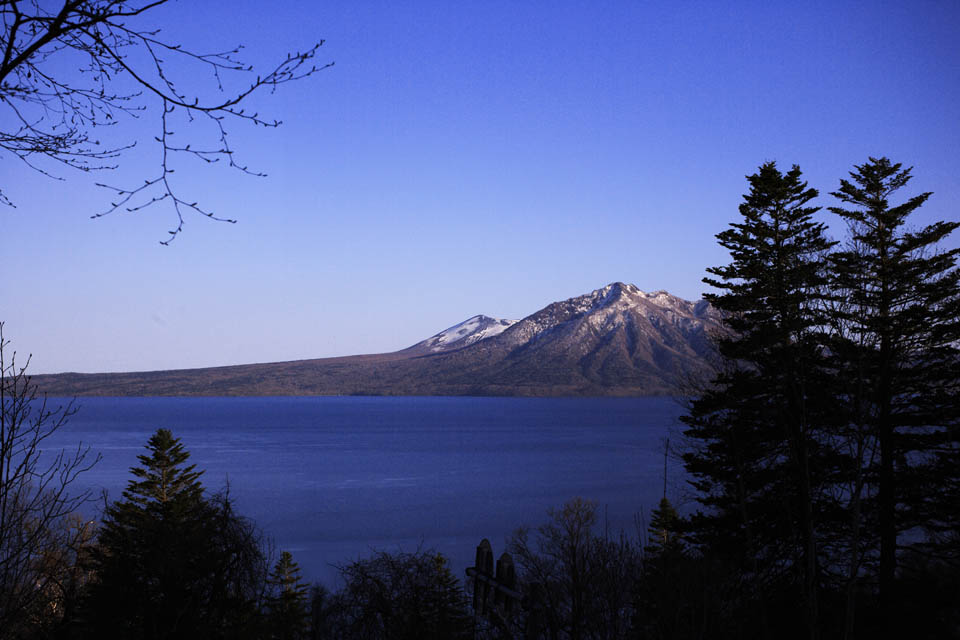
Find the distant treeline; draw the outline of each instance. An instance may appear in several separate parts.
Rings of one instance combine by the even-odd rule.
[[[798,166],[783,174],[772,161],[751,175],[738,220],[717,236],[732,262],[709,270],[710,302],[724,314],[725,330],[714,337],[719,351],[713,380],[694,386],[681,453],[699,508],[681,517],[664,495],[646,527],[632,535],[599,527],[596,506],[577,497],[550,514],[547,524],[512,535],[494,573],[490,546],[478,548],[478,564],[465,584],[452,574],[444,557],[431,550],[376,554],[341,567],[341,589],[305,585],[290,553],[273,554],[253,523],[235,512],[228,492],[206,493],[183,445],[167,430],[156,431],[120,500],[104,506],[99,524],[78,518],[85,497],[66,492],[73,479],[92,463],[82,450],[41,459],[43,440],[71,416],[72,407],[47,408],[22,369],[4,358],[0,323],[0,480],[0,638],[67,638],[620,639],[960,637],[960,272],[955,265],[960,250],[939,247],[960,223],[908,224],[929,193],[893,200],[910,180],[910,171],[884,158],[870,159],[841,180],[831,212],[847,225],[844,241],[830,239]]]

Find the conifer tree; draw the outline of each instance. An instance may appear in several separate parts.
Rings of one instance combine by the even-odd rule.
[[[684,546],[680,530],[680,518],[676,510],[667,498],[663,496],[658,506],[651,514],[651,520],[648,530],[648,542],[644,551],[648,555],[663,556],[661,555],[674,556],[682,554]]]
[[[242,637],[256,613],[255,600],[263,586],[263,557],[256,532],[250,523],[234,513],[228,496],[206,497],[195,466],[186,464],[189,454],[167,429],[160,429],[148,440],[148,454],[137,457],[142,466],[130,469],[136,479],[129,482],[121,500],[107,506],[97,544],[93,549],[92,568],[97,574],[82,614],[90,632],[108,637],[141,638],[200,637]]]
[[[429,589],[430,593],[425,603],[424,616],[430,629],[434,630],[435,637],[450,638],[468,638],[472,624],[467,613],[466,598],[459,580],[452,572],[447,558],[438,552],[433,557],[433,576]]]
[[[802,181],[798,166],[783,174],[770,161],[748,178],[751,188],[740,207],[741,220],[717,236],[721,245],[730,251],[731,264],[710,269],[705,282],[723,292],[704,296],[723,313],[729,333],[718,338],[719,351],[726,364],[709,389],[694,402],[685,421],[694,446],[683,458],[707,511],[693,516],[693,526],[700,543],[748,571],[744,578],[752,588],[739,606],[751,608],[764,635],[768,632],[766,594],[773,585],[790,585],[803,605],[808,637],[818,636],[820,573],[816,501],[823,479],[819,469],[823,446],[820,432],[825,412],[825,370],[820,329],[824,322],[821,301],[826,278],[821,259],[833,244],[826,238],[824,225],[812,219],[818,208],[808,205],[819,193]]]
[[[267,580],[269,595],[266,603],[267,623],[269,637],[279,640],[297,640],[305,637],[307,630],[307,595],[308,587],[302,581],[300,568],[288,551],[283,551],[273,570]]]
[[[691,557],[687,555],[681,529],[683,522],[676,510],[664,495],[656,509],[652,511],[650,524],[647,529],[647,544],[643,547],[642,576],[637,585],[637,601],[633,624],[634,632],[650,638],[684,638],[693,636],[704,616],[697,606],[700,594]]]
[[[829,208],[849,224],[850,245],[834,256],[836,277],[833,288],[848,301],[841,318],[846,331],[842,350],[848,374],[856,378],[846,397],[858,408],[850,413],[879,443],[879,463],[866,470],[874,483],[878,515],[880,608],[891,624],[896,607],[894,590],[898,564],[897,547],[907,544],[898,534],[922,524],[936,531],[956,531],[958,507],[948,488],[958,484],[957,452],[960,405],[957,345],[960,337],[960,273],[955,266],[960,249],[939,251],[936,246],[960,226],[960,222],[938,222],[911,232],[907,220],[932,194],[922,193],[895,204],[890,200],[911,180],[911,170],[886,158],[872,158],[856,168],[833,195],[845,206]],[[939,485],[949,490],[939,493]]]
[[[190,456],[178,439],[167,429],[159,429],[149,438],[147,446],[151,455],[139,455],[138,460],[144,466],[131,468],[131,473],[140,480],[130,482],[122,495],[126,502],[118,504],[118,508],[141,507],[147,509],[171,511],[177,509],[190,509],[201,502],[203,491],[203,487],[199,480],[203,472],[196,470],[196,465],[191,464],[183,467]]]
[[[705,281],[723,292],[706,296],[723,313],[729,333],[717,337],[723,367],[711,386],[694,401],[686,421],[693,446],[683,458],[706,510],[689,518],[690,539],[704,552],[708,566],[746,568],[726,575],[738,588],[720,591],[735,620],[746,613],[747,628],[727,627],[731,635],[771,635],[774,606],[793,618],[798,600],[789,594],[801,583],[807,635],[814,638],[820,628],[840,629],[839,616],[844,611],[843,636],[850,638],[877,618],[886,634],[909,618],[912,632],[919,616],[933,636],[956,632],[950,608],[939,606],[935,588],[918,597],[918,584],[949,584],[960,568],[960,339],[960,251],[937,248],[960,224],[942,221],[911,230],[908,219],[930,196],[929,192],[892,202],[910,179],[910,170],[885,158],[869,158],[832,194],[845,206],[829,208],[849,225],[849,241],[837,252],[806,205],[817,193],[799,181],[799,169],[781,175],[772,162],[761,166],[740,209],[743,221],[717,236],[731,254],[731,265],[713,269]],[[872,587],[879,590],[879,614],[855,625],[856,605]],[[820,596],[830,597],[833,621],[821,614]]]

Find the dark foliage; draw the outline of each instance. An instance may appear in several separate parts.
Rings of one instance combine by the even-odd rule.
[[[706,626],[704,598],[710,593],[704,563],[690,553],[683,528],[684,522],[665,496],[651,515],[651,520],[647,530],[647,543],[643,549],[642,573],[635,588],[637,595],[633,626],[637,636],[652,639],[697,638]]]
[[[168,430],[160,429],[150,438],[147,455],[138,456],[142,466],[131,470],[138,480],[131,480],[121,500],[108,506],[90,566],[97,576],[89,591],[81,621],[86,633],[106,637],[142,638],[199,637],[243,637],[256,631],[259,599],[263,591],[266,568],[258,534],[253,524],[235,513],[228,495],[205,496],[194,465],[185,465],[189,455]]]
[[[740,209],[742,220],[717,237],[731,253],[732,264],[709,270],[718,278],[705,281],[724,292],[708,297],[723,313],[731,332],[717,337],[723,364],[712,386],[695,398],[685,422],[693,445],[684,458],[703,508],[685,524],[700,560],[717,579],[710,605],[714,637],[852,637],[873,633],[922,633],[926,637],[951,637],[960,633],[949,605],[918,584],[940,582],[956,566],[958,459],[960,304],[960,274],[954,265],[960,250],[940,251],[936,246],[960,224],[943,222],[907,232],[907,219],[931,194],[921,194],[894,205],[889,199],[910,180],[910,172],[884,158],[869,159],[833,195],[852,208],[830,208],[849,224],[849,240],[839,251],[824,236],[824,226],[811,220],[816,209],[805,206],[817,193],[799,181],[799,168],[782,175],[771,162],[750,178],[751,190]],[[910,553],[911,568],[900,568],[898,557]]]
[[[473,638],[473,629],[466,599],[458,579],[451,573],[444,556],[431,551],[418,551],[414,553],[375,553],[372,557],[354,562],[339,569],[345,584],[338,595],[334,637],[361,640],[452,640]]]
[[[908,217],[928,200],[932,193],[921,193],[895,205],[891,200],[911,180],[911,171],[885,158],[871,158],[852,173],[833,194],[844,206],[830,209],[849,224],[850,246],[833,256],[837,290],[847,299],[839,315],[845,329],[843,351],[857,387],[850,389],[851,418],[878,443],[878,460],[867,467],[867,507],[877,513],[879,603],[889,625],[895,624],[898,548],[913,545],[903,534],[923,526],[936,535],[957,531],[957,433],[960,428],[960,389],[957,346],[960,341],[960,271],[955,267],[960,250],[938,251],[936,246],[958,227],[960,223],[941,221],[917,230],[909,230]],[[931,487],[942,483],[946,491],[931,491]]]
[[[524,613],[517,622],[518,632],[527,638],[568,638],[572,640],[591,638],[632,638],[637,587],[641,573],[641,559],[638,546],[623,534],[613,535],[606,531],[598,534],[596,506],[591,502],[576,498],[549,512],[550,520],[532,533],[529,529],[520,529],[509,539],[508,550],[517,564],[519,581],[525,596]]]
[[[267,596],[265,604],[266,622],[265,627],[268,638],[279,640],[300,640],[307,637],[308,626],[307,587],[302,581],[299,567],[289,552],[283,551],[267,580]],[[322,602],[318,602],[317,606],[322,607]]]
[[[783,175],[772,161],[748,178],[751,188],[739,210],[743,220],[717,236],[721,245],[731,252],[732,264],[707,270],[716,277],[704,280],[724,293],[706,296],[724,315],[731,331],[718,339],[720,353],[727,363],[710,390],[694,401],[686,419],[688,436],[700,443],[684,457],[706,511],[696,515],[694,525],[698,541],[712,552],[744,563],[743,584],[737,591],[747,599],[740,605],[755,610],[763,629],[771,625],[765,600],[771,586],[792,584],[796,600],[802,603],[810,638],[818,634],[820,570],[817,543],[817,498],[825,479],[821,430],[829,405],[821,395],[827,378],[818,332],[823,323],[820,300],[827,277],[820,260],[832,245],[824,236],[824,225],[813,221],[817,208],[806,206],[818,193],[801,180],[801,171],[795,166]]]
[[[310,588],[308,593],[309,605],[309,629],[307,637],[311,640],[320,640],[335,637],[334,632],[339,604],[338,600],[323,584],[315,583]]]

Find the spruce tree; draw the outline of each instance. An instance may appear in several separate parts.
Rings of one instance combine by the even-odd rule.
[[[648,528],[648,542],[644,549],[647,556],[667,556],[674,557],[683,554],[684,546],[680,530],[680,518],[676,510],[667,498],[663,496],[657,508],[652,511],[650,524]]]
[[[691,557],[687,555],[681,529],[683,522],[676,510],[667,498],[663,496],[657,508],[651,512],[651,520],[647,530],[647,543],[643,548],[642,575],[636,586],[637,594],[632,626],[635,633],[643,637],[658,638],[677,638],[692,637],[703,618],[698,601],[703,598]]]
[[[683,456],[706,511],[692,516],[694,536],[710,551],[747,570],[743,579],[753,589],[737,591],[746,601],[734,606],[750,607],[763,636],[770,632],[766,600],[781,587],[799,591],[791,599],[802,601],[808,637],[819,635],[819,597],[820,575],[816,502],[822,482],[821,461],[825,454],[821,433],[827,406],[823,395],[827,375],[822,346],[824,268],[821,260],[834,244],[826,238],[824,225],[812,219],[818,209],[808,203],[819,194],[802,181],[798,166],[783,174],[770,161],[748,178],[751,187],[739,209],[742,219],[717,236],[720,244],[731,252],[731,264],[709,269],[704,281],[722,292],[704,296],[723,313],[728,332],[717,340],[724,364],[710,388],[694,401],[685,420],[694,448]]]
[[[847,638],[879,621],[878,630],[888,633],[905,623],[936,636],[955,632],[952,608],[941,606],[933,583],[948,585],[960,567],[960,339],[960,251],[937,248],[960,224],[940,221],[918,229],[909,227],[910,216],[929,199],[929,192],[892,202],[910,179],[910,170],[885,158],[871,158],[852,172],[833,195],[845,206],[830,209],[848,223],[849,239],[844,249],[835,252],[807,204],[817,193],[799,181],[799,169],[781,175],[771,162],[750,178],[751,190],[740,209],[743,220],[717,237],[733,258],[730,265],[711,269],[707,282],[723,292],[706,296],[723,313],[729,333],[718,337],[722,366],[712,385],[695,400],[685,420],[694,445],[684,458],[705,510],[689,518],[690,538],[705,554],[708,565],[726,567],[736,589],[719,590],[735,620],[757,613],[745,628],[727,625],[730,635],[770,635],[775,606],[793,618],[798,601],[804,609],[807,636],[815,636],[821,628],[840,629],[839,616],[844,611],[843,634]],[[857,606],[872,586],[879,591],[878,615],[854,619]],[[802,599],[789,597],[802,582]]]
[[[424,617],[433,637],[454,639],[469,637],[472,623],[467,613],[466,597],[459,581],[451,570],[447,558],[439,553],[432,556],[433,574],[424,608]]]
[[[268,594],[266,606],[268,637],[280,640],[297,640],[305,637],[307,632],[307,587],[302,581],[300,568],[288,551],[283,551],[267,580]]]
[[[848,386],[847,400],[857,408],[848,413],[879,443],[879,463],[868,468],[867,478],[874,483],[878,516],[880,609],[892,625],[896,611],[894,591],[898,564],[897,547],[913,544],[900,537],[902,532],[922,526],[941,532],[956,531],[958,507],[948,488],[958,486],[957,434],[960,423],[957,344],[960,339],[960,273],[955,266],[960,249],[940,251],[936,246],[960,226],[957,222],[939,222],[911,231],[907,220],[932,194],[923,192],[895,204],[891,200],[911,180],[911,170],[886,158],[872,158],[856,168],[833,195],[845,206],[829,208],[849,224],[850,245],[835,255],[835,291],[846,299],[842,314],[843,344],[835,352],[843,355],[846,372],[857,384]]]
[[[83,615],[90,633],[107,637],[142,638],[205,637],[239,637],[252,628],[248,625],[255,615],[255,600],[263,586],[263,557],[256,532],[250,523],[235,514],[226,496],[206,497],[199,479],[202,473],[187,463],[190,455],[168,429],[160,429],[148,440],[148,453],[137,457],[142,466],[130,469],[135,478],[128,483],[121,500],[107,506],[91,565],[96,577],[86,601]]]

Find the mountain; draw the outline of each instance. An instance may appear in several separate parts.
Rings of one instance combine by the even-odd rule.
[[[173,371],[99,374],[62,374],[34,376],[34,381],[50,395],[501,395],[514,396],[655,395],[683,393],[690,381],[707,373],[712,349],[710,333],[720,330],[720,315],[704,301],[691,302],[662,291],[647,293],[630,284],[617,282],[592,292],[552,304],[516,322],[478,315],[405,349],[393,353]]]
[[[518,321],[498,319],[483,315],[477,315],[447,329],[411,347],[407,350],[425,354],[443,352],[468,346],[478,341],[498,335]]]
[[[702,375],[712,350],[709,335],[720,327],[719,314],[704,301],[693,303],[664,292],[645,293],[633,285],[614,283],[588,294],[555,303],[511,325],[498,335],[431,361],[428,369],[449,385],[475,385],[475,393],[499,395],[648,395],[680,392],[690,379]]]

